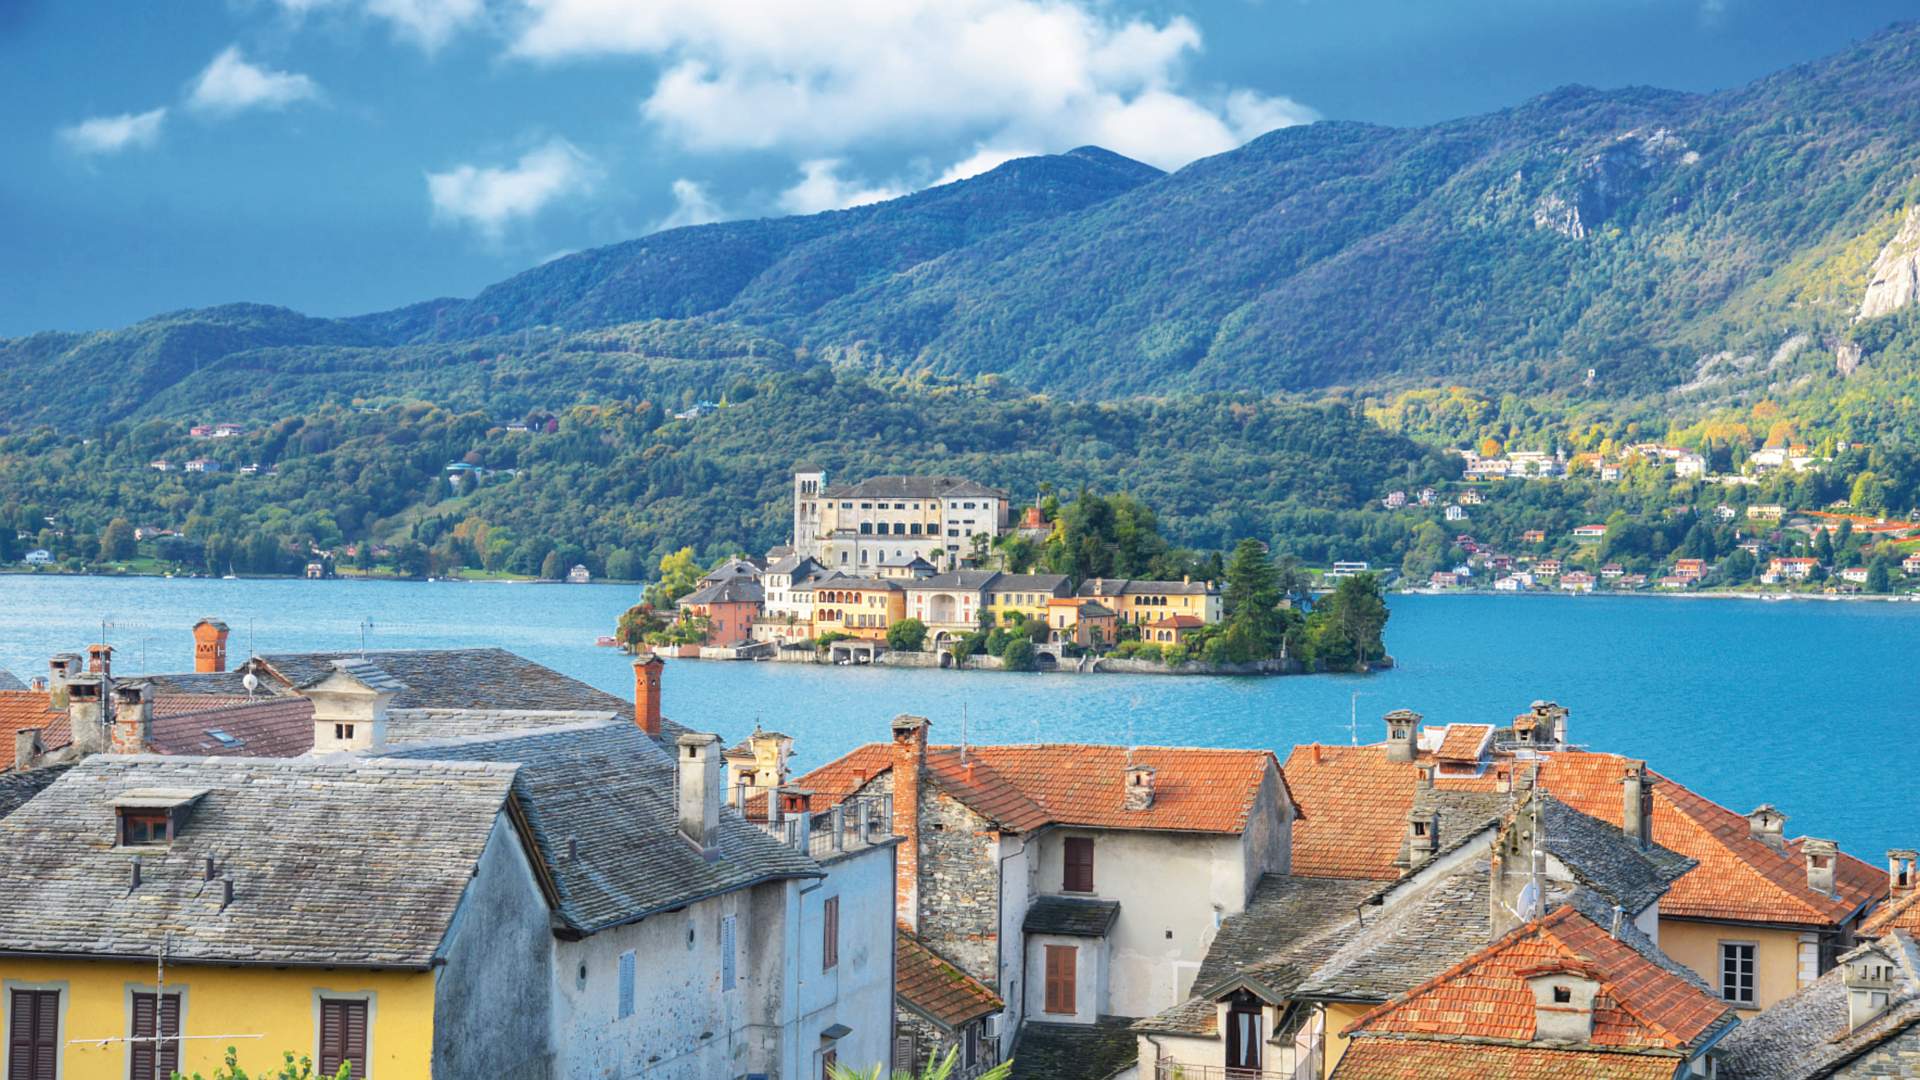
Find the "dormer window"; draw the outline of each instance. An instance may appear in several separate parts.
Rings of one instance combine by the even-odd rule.
[[[1555,985],[1552,989],[1552,1001],[1557,1004],[1570,1004],[1572,1000],[1572,988],[1564,985]]]
[[[170,813],[164,810],[122,808],[119,817],[119,845],[124,846],[148,846],[169,844],[172,839],[172,821]]]
[[[350,741],[354,738],[355,730],[355,723],[335,723],[334,728],[335,739],[342,742]]]
[[[194,804],[206,794],[206,790],[158,789],[136,789],[122,794],[113,800],[115,815],[115,837],[117,845],[124,848],[164,847],[171,844],[185,825]]]

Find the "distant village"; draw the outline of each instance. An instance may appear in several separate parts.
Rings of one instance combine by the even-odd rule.
[[[1920,855],[1896,848],[1877,866],[1823,838],[1790,835],[1786,808],[1729,809],[1686,787],[1680,764],[1585,748],[1569,708],[1539,700],[1508,718],[1434,725],[1406,708],[1385,713],[1366,745],[1298,745],[1287,751],[1089,744],[969,745],[954,718],[847,716],[868,741],[803,773],[794,738],[758,726],[662,712],[669,663],[637,657],[631,702],[498,648],[272,653],[229,662],[227,626],[210,617],[192,625],[193,671],[130,672],[109,642],[58,655],[24,681],[0,674],[0,725],[14,752],[0,769],[0,969],[8,1033],[0,1063],[17,1080],[100,1080],[212,1073],[229,1052],[251,1070],[300,1054],[323,1076],[843,1080],[890,1067],[979,1080],[1355,1080],[1455,1076],[1654,1080],[1912,1076],[1920,1057]],[[863,547],[815,549],[857,569]]]

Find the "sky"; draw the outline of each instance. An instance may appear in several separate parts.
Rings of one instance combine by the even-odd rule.
[[[1409,126],[1501,108],[1565,84],[1718,90],[1833,51],[1920,10],[1913,0],[1140,0],[126,0],[0,0],[0,336],[121,326],[163,312],[245,299],[330,316],[379,311],[434,297],[462,296],[559,255],[680,225],[854,206],[977,173],[1011,157],[1097,144],[1171,170],[1281,126],[1330,118]]]

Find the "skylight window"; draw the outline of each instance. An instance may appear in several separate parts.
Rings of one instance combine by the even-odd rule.
[[[207,730],[206,734],[225,747],[236,747],[242,745],[244,741],[238,737],[220,729]]]

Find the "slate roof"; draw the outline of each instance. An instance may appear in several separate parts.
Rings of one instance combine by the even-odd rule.
[[[27,689],[26,684],[10,671],[0,667],[0,691],[22,690]]]
[[[1544,916],[1524,923],[1436,976],[1362,1015],[1344,1030],[1347,1035],[1392,1035],[1534,1042],[1537,1006],[1526,976],[1545,970],[1577,971],[1598,983],[1590,1039],[1582,1047],[1634,1050],[1660,1049],[1690,1054],[1735,1020],[1732,1009],[1694,982],[1679,977],[1610,934],[1573,907],[1564,904]]]
[[[1101,1017],[1093,1024],[1061,1024],[1030,1020],[1023,1024],[1013,1055],[1012,1080],[1106,1080],[1138,1061],[1138,1045],[1129,1018]]]
[[[151,959],[159,954],[164,940],[174,961],[426,968],[438,950],[509,791],[513,767],[473,763],[336,761],[100,754],[86,759],[0,823],[0,848],[11,855],[0,867],[0,951]],[[113,799],[138,789],[204,790],[168,851],[142,853],[142,885],[130,891],[129,853],[115,849]],[[234,903],[222,911],[218,887],[203,880],[206,857],[234,884]]]
[[[1431,978],[1486,944],[1491,932],[1488,868],[1477,860],[1431,882],[1416,886],[1414,891],[1383,909],[1371,906],[1362,910],[1361,923],[1295,990],[1298,997],[1329,1000],[1379,1002]]]
[[[43,691],[21,690],[0,690],[0,770],[13,768],[15,737],[19,731],[32,728],[42,729],[41,744],[44,749],[51,750],[66,746],[72,741],[67,710],[53,708],[49,695]]]
[[[1049,825],[1229,834],[1243,832],[1274,758],[1270,751],[1220,749],[1040,744],[968,747],[964,763],[958,746],[930,746],[925,765],[927,778],[973,810],[1011,832],[1025,832]],[[815,810],[827,809],[892,767],[892,743],[865,745],[800,777],[796,785],[813,790]],[[1153,805],[1140,812],[1123,808],[1125,771],[1129,760],[1155,768]]]
[[[1003,1010],[1004,1002],[991,988],[934,952],[905,930],[896,929],[895,995],[915,1012],[951,1031],[969,1021]]]
[[[243,681],[247,672],[243,667],[221,672],[184,672],[155,674],[143,676],[149,684],[158,710],[170,695],[198,696],[207,695],[243,700],[252,696]],[[275,693],[284,691],[285,687],[269,679],[262,681],[259,693]],[[190,708],[206,707],[196,704]]]
[[[1467,1044],[1449,1041],[1364,1038],[1351,1042],[1332,1075],[1333,1080],[1481,1080],[1497,1076],[1503,1080],[1673,1080],[1678,1062],[1675,1057],[1601,1052],[1573,1052],[1530,1046]]]
[[[823,499],[872,498],[959,498],[974,497],[1007,499],[1006,491],[985,486],[964,478],[948,476],[913,476],[892,475],[872,477],[852,484],[829,486],[820,493]]]
[[[1860,956],[1872,949],[1893,961],[1896,986],[1886,1009],[1855,1031],[1848,1031],[1848,992],[1844,984],[1845,964],[1841,963],[1813,983],[1742,1024],[1721,1043],[1725,1055],[1720,1072],[1724,1080],[1792,1080],[1828,1076],[1866,1052],[1920,1027],[1920,950],[1911,934],[1899,931],[1849,952],[1842,960]]]
[[[311,702],[298,696],[264,697],[192,712],[179,712],[153,718],[149,740],[151,751],[158,754],[204,756],[293,757],[310,752],[314,746],[313,708]]]
[[[734,576],[710,583],[681,598],[678,602],[681,607],[719,603],[763,603],[765,598],[764,589],[756,579],[742,576]]]
[[[475,737],[530,733],[539,730],[602,724],[617,720],[624,722],[624,717],[603,711],[509,710],[389,709],[386,733],[387,744],[396,745]]]
[[[1077,592],[1080,596],[1115,596],[1131,594],[1174,595],[1206,595],[1218,591],[1204,581],[1162,581],[1142,579],[1110,578],[1095,578],[1082,582]]]
[[[557,893],[559,917],[567,927],[584,935],[706,898],[768,881],[823,876],[817,864],[743,820],[733,808],[722,808],[718,860],[709,863],[678,834],[675,762],[660,746],[630,722],[611,722],[560,727],[545,731],[396,747],[391,754],[398,759],[496,762],[518,764],[513,791]]]
[[[1008,592],[1021,591],[1054,593],[1065,588],[1069,581],[1068,575],[1058,574],[1000,574],[990,584],[990,592]]]
[[[960,570],[946,572],[913,582],[905,587],[908,591],[981,591],[1000,576],[997,571],[975,570]]]
[[[0,773],[0,818],[4,818],[25,804],[54,782],[70,768],[71,764],[58,764],[21,771],[17,770]]]
[[[902,589],[902,582],[898,580],[851,576],[835,572],[824,576],[815,578],[805,583],[793,585],[792,589],[796,592],[814,590],[822,588],[838,588],[860,590],[898,591]]]
[[[822,565],[809,556],[789,554],[773,562],[764,573],[771,575],[793,575],[802,571],[809,563],[817,570],[825,570]]]
[[[1545,792],[1535,794],[1543,813],[1545,847],[1582,883],[1621,905],[1629,917],[1638,915],[1662,897],[1698,863],[1694,860],[1655,844],[1642,848],[1621,830],[1574,809]]]
[[[1030,904],[1023,923],[1023,932],[1093,938],[1105,937],[1120,915],[1119,901],[1049,895],[1035,898]]]
[[[632,703],[501,648],[378,650],[367,652],[363,658],[406,686],[392,701],[389,708],[516,709],[631,711]],[[296,689],[314,684],[332,672],[332,661],[362,659],[359,652],[320,652],[312,653],[267,654],[260,657],[270,670]]]
[[[757,579],[762,571],[761,566],[752,559],[741,557],[732,557],[698,580],[705,582],[718,582],[735,578]]]

